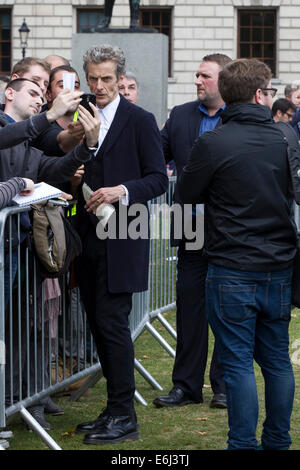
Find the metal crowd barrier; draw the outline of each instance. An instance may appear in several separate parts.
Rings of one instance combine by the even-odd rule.
[[[0,211],[0,429],[7,425],[11,416],[19,412],[23,419],[46,443],[52,449],[61,449],[47,432],[42,428],[26,409],[51,395],[58,392],[71,394],[71,399],[76,400],[102,377],[101,368],[97,355],[81,301],[78,287],[74,285],[72,273],[57,280],[52,279],[41,282],[38,275],[37,261],[26,242],[13,246],[11,232],[16,226],[19,239],[22,235],[22,226],[30,208],[9,207]],[[151,237],[149,276],[149,289],[145,292],[134,294],[132,311],[129,320],[130,330],[134,342],[146,328],[171,356],[175,357],[175,352],[151,324],[157,317],[170,334],[176,339],[176,332],[165,319],[163,313],[175,307],[176,250],[170,247],[168,234],[170,218],[167,206],[171,204],[176,178],[170,178],[168,192],[149,203],[150,215],[150,226],[155,235]],[[135,369],[146,379],[153,388],[163,390],[159,384],[135,358]],[[135,399],[146,406],[147,404],[143,397],[136,390]]]

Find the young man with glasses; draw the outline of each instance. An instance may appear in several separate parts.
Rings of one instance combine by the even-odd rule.
[[[284,98],[280,98],[274,102],[272,107],[272,111],[274,122],[284,122],[291,123],[294,114],[296,110],[296,106],[291,102],[288,100]]]
[[[287,141],[278,124],[274,124],[271,113],[272,102],[271,71],[267,65],[255,59],[238,59],[228,64],[219,74],[219,90],[227,107],[222,116],[223,126],[198,138],[178,183],[179,194],[184,203],[204,203],[207,236],[205,247],[208,260],[208,272],[206,280],[206,315],[215,336],[218,358],[223,367],[226,386],[229,425],[228,450],[253,450],[257,448],[256,431],[258,416],[258,398],[253,364],[254,360],[259,364],[264,378],[266,414],[261,437],[262,448],[266,450],[287,450],[291,444],[289,432],[295,385],[293,371],[289,356],[289,339],[288,334],[291,306],[291,281],[296,247],[297,231],[294,219],[289,165],[287,155]]]

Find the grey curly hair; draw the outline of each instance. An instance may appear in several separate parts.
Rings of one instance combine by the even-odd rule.
[[[118,47],[114,47],[107,44],[103,44],[98,46],[93,46],[87,50],[83,57],[83,69],[87,77],[88,69],[88,64],[92,62],[95,63],[100,63],[106,61],[113,60],[116,64],[116,73],[118,80],[122,74],[125,73],[125,57],[123,51]]]

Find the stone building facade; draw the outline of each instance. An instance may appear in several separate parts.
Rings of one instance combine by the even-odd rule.
[[[169,34],[170,54],[168,89],[168,108],[195,98],[194,73],[203,55],[215,52],[223,52],[234,58],[246,53],[252,55],[261,52],[260,41],[265,44],[262,56],[271,56],[274,70],[274,81],[281,94],[286,83],[300,79],[300,0],[140,0],[141,15],[145,11],[145,18],[140,22],[146,22],[148,26],[155,25],[155,21],[162,21],[161,28]],[[8,12],[11,23],[11,38],[10,61],[11,65],[22,57],[18,30],[25,18],[30,31],[26,54],[43,58],[49,54],[59,54],[68,58],[72,57],[71,44],[72,34],[79,32],[83,22],[93,20],[93,15],[100,14],[105,0],[1,0],[0,16]],[[111,27],[127,28],[129,24],[129,0],[115,0]],[[152,17],[149,24],[150,13],[161,11],[164,15]],[[4,37],[2,33],[0,60],[4,51]],[[3,33],[3,21],[0,32]],[[2,68],[1,73],[8,72]]]

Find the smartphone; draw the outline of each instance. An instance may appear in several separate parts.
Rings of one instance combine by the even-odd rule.
[[[81,96],[82,100],[80,103],[80,105],[81,105],[86,109],[93,115],[95,115],[94,114],[90,106],[89,105],[90,102],[96,106],[96,95],[94,94],[84,94]]]

